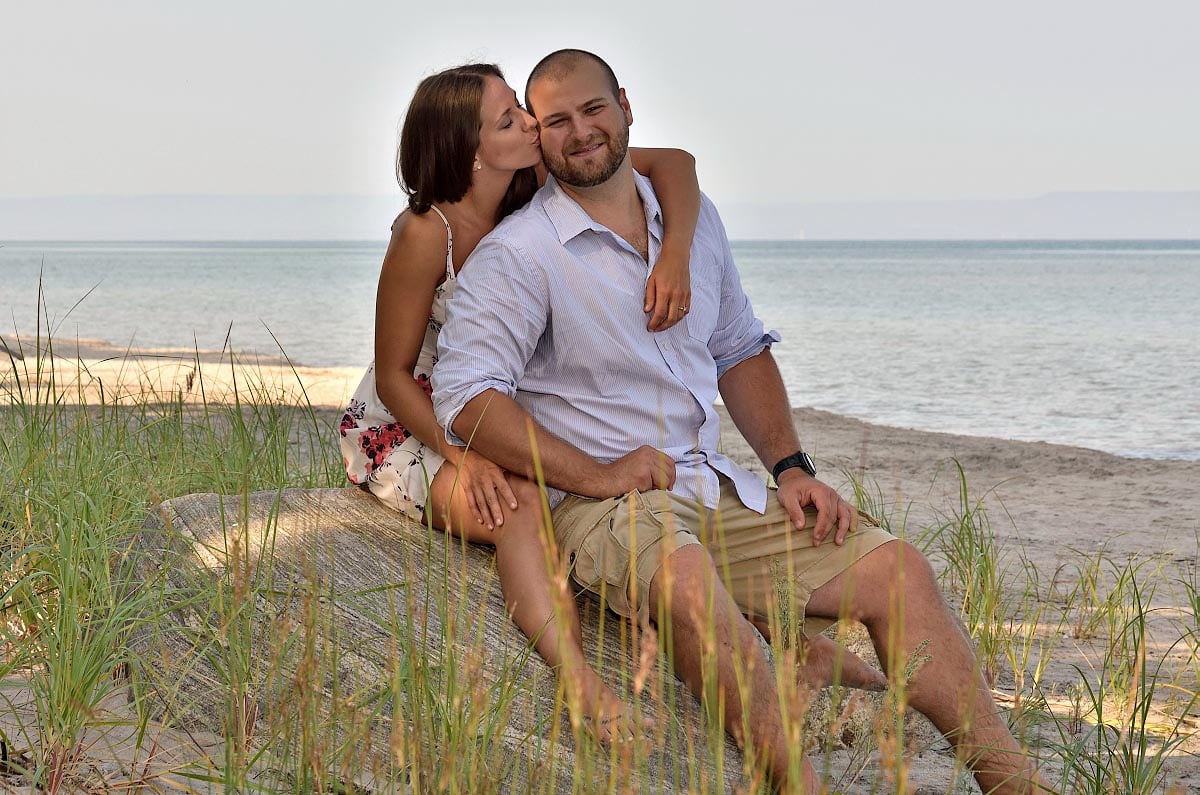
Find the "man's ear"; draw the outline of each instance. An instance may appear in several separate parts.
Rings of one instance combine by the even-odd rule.
[[[631,125],[633,122],[633,118],[630,106],[626,96],[625,88],[620,88],[618,98],[619,104],[623,111],[625,116],[627,125]]]

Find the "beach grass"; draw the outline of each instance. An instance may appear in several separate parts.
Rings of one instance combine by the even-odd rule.
[[[99,387],[81,366],[67,384],[53,361],[53,340],[40,339],[24,358],[10,357],[0,381],[0,679],[0,786],[32,786],[51,792],[125,790],[308,792],[500,792],[523,780],[521,791],[550,792],[565,773],[579,792],[617,792],[663,740],[661,724],[627,749],[605,749],[590,741],[569,688],[561,687],[555,713],[536,717],[545,739],[517,738],[529,751],[514,755],[508,726],[517,684],[503,671],[474,676],[485,656],[478,605],[453,602],[447,588],[401,611],[414,594],[401,583],[384,585],[397,609],[363,616],[388,643],[379,664],[387,681],[342,686],[339,672],[352,662],[339,627],[339,611],[359,608],[362,594],[329,592],[315,577],[297,587],[293,623],[271,636],[271,655],[255,655],[254,608],[271,574],[236,566],[194,594],[223,626],[222,642],[192,650],[215,664],[224,712],[222,730],[186,754],[167,753],[136,672],[144,662],[129,653],[130,633],[162,619],[156,588],[123,581],[118,561],[156,502],[182,494],[208,492],[242,498],[256,492],[344,486],[333,414],[309,405],[301,383],[285,401],[274,387],[245,375],[232,352],[224,366],[237,389],[210,396],[199,351],[193,356],[195,376],[180,385],[127,378],[141,389]],[[1200,666],[1200,584],[1196,570],[1156,556],[1120,561],[1099,548],[1052,572],[1039,571],[996,531],[987,498],[957,461],[946,467],[957,483],[957,504],[933,507],[937,520],[923,526],[913,523],[910,503],[887,499],[875,482],[848,475],[845,485],[866,511],[931,555],[1013,728],[1053,785],[1073,794],[1167,792],[1196,771],[1196,720]],[[896,666],[887,696],[871,698],[839,688],[818,692],[788,674],[795,663],[787,605],[781,604],[771,647],[794,768],[810,752],[829,792],[900,792],[934,757],[943,760],[941,791],[969,791],[968,775],[936,733],[906,710],[905,682],[921,663],[920,653]],[[637,669],[603,673],[672,712],[663,679],[670,677],[670,623],[647,635],[601,611],[607,637],[640,661]],[[718,698],[712,697],[704,732],[686,740],[721,761],[724,739]],[[248,690],[266,678],[289,692],[288,709],[259,715]],[[751,746],[747,791],[769,791]],[[577,750],[569,763],[538,752],[568,738]],[[363,752],[363,741],[385,720],[389,747]],[[867,648],[860,631],[842,627],[838,637],[860,651]],[[691,791],[722,792],[721,778],[691,780]],[[429,637],[422,615],[437,615],[441,636]],[[512,649],[514,666],[533,652]]]

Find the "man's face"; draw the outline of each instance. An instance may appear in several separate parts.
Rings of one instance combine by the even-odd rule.
[[[529,87],[530,103],[541,128],[541,143],[544,162],[551,174],[562,183],[581,188],[592,187],[606,182],[624,162],[628,153],[629,127],[632,117],[622,89],[618,98],[612,95],[610,85],[601,67],[586,60],[560,80],[544,76]]]

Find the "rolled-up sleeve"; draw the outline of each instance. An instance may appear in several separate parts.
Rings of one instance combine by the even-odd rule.
[[[445,430],[447,441],[460,446],[466,443],[452,431],[453,422],[471,399],[490,389],[512,397],[545,328],[549,312],[549,296],[545,274],[530,263],[517,246],[508,241],[485,238],[467,260],[447,305],[447,320],[438,338],[438,360],[432,374],[433,400],[436,418]]]
[[[718,379],[731,368],[781,340],[780,334],[774,330],[767,331],[761,321],[755,315],[750,300],[743,290],[726,233],[714,206],[706,198],[702,205],[702,213],[713,213],[712,227],[718,230],[722,250],[720,307],[715,329],[709,340],[709,349],[716,364]]]

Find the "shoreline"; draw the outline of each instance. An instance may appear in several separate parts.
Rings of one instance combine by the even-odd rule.
[[[186,381],[187,372],[197,371],[207,379],[214,377],[219,386],[229,387],[228,378],[212,365],[234,365],[248,372],[256,369],[266,377],[260,380],[282,387],[281,399],[306,399],[314,409],[343,408],[367,366],[312,366],[285,357],[238,350],[211,350],[177,347],[122,346],[97,338],[57,339],[52,341],[55,374],[60,383],[74,384],[79,370],[95,377],[117,375],[109,381],[131,383],[145,370],[154,385],[165,387],[169,393]],[[1082,453],[1108,456],[1130,462],[1200,463],[1200,457],[1190,458],[1124,455],[1077,444],[941,431],[886,423],[810,406],[797,406],[792,410],[796,415],[835,418],[841,422],[882,429],[897,433],[927,434],[950,439],[970,439],[1002,445],[1015,444],[1075,450]],[[11,376],[11,365],[5,361],[11,353],[19,372],[23,368],[33,374],[39,351],[35,339],[28,335],[0,334],[0,386]],[[202,396],[184,388],[184,402],[200,401]],[[118,366],[130,362],[142,363],[143,367],[131,369]],[[291,389],[282,388],[289,377],[294,383]],[[723,413],[725,408],[718,397],[716,408]],[[99,393],[88,392],[88,398],[99,399]]]

